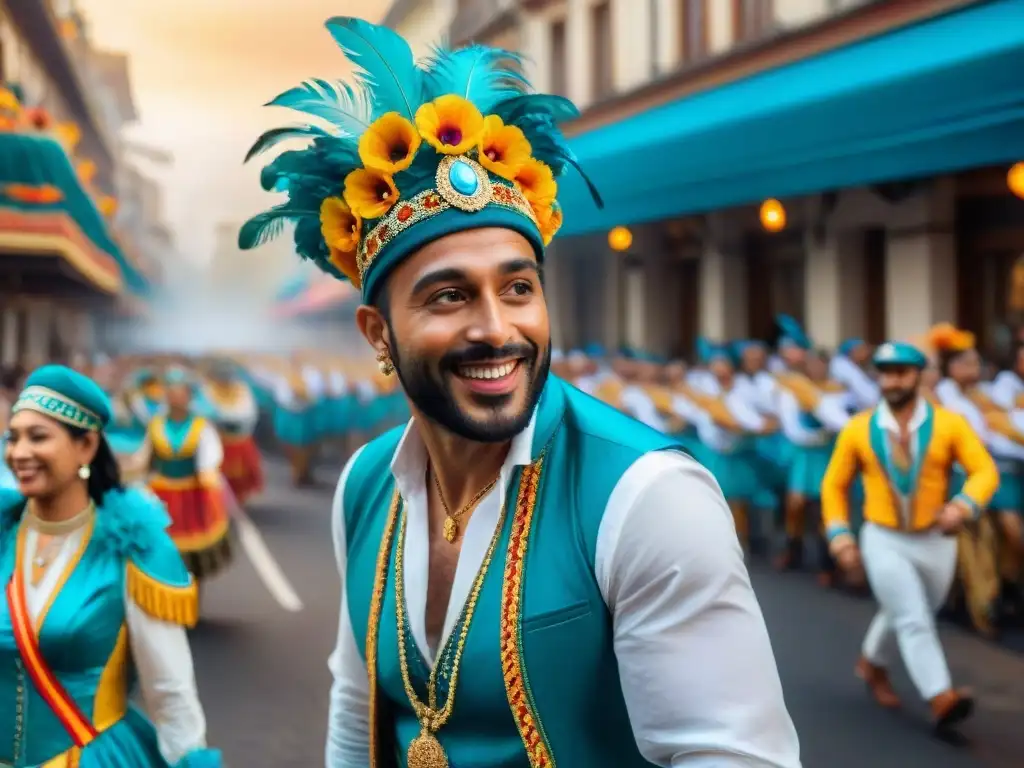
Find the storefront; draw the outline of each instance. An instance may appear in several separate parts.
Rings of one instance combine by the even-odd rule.
[[[32,365],[76,351],[86,351],[95,338],[94,319],[113,307],[117,296],[145,293],[146,280],[126,261],[90,193],[85,190],[62,145],[50,135],[0,131],[0,296],[4,304],[1,357],[4,363],[20,362]]]
[[[968,4],[936,0],[930,3],[876,3],[798,41],[787,41],[787,62],[627,114],[615,104],[579,121],[584,131],[571,139],[580,163],[606,198],[603,211],[594,206],[582,181],[570,173],[559,195],[566,211],[561,253],[574,248],[575,236],[604,234],[623,224],[635,232],[656,228],[660,232],[629,252],[633,258],[660,260],[676,248],[664,234],[690,219],[701,220],[698,318],[701,332],[717,336],[767,335],[775,312],[791,313],[808,324],[811,334],[830,347],[850,334],[881,338],[920,332],[920,325],[960,316],[972,324],[987,322],[958,293],[955,264],[983,247],[1012,254],[1016,246],[1008,240],[963,249],[957,233],[960,219],[975,229],[979,214],[963,204],[955,186],[961,173],[988,166],[1004,171],[1024,156],[1024,6],[1017,0],[990,0]],[[758,208],[767,198],[780,200],[787,215],[785,226],[768,233],[758,220]],[[640,104],[655,102],[655,83],[631,101]],[[833,47],[814,52],[815,40],[829,34]],[[883,30],[881,13],[896,19]]]

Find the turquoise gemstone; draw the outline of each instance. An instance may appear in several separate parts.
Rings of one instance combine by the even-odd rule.
[[[459,193],[465,196],[471,196],[477,192],[480,184],[478,176],[467,163],[460,161],[453,163],[449,170],[449,180],[453,188]]]

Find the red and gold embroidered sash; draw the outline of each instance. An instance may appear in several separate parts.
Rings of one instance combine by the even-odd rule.
[[[6,588],[6,594],[15,642],[24,665],[37,691],[52,711],[78,748],[83,748],[97,737],[98,732],[61,684],[43,657],[38,642],[38,636],[27,607],[21,553],[19,546],[14,572]]]

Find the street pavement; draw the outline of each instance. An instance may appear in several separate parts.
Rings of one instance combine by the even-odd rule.
[[[336,632],[339,590],[330,536],[329,507],[338,470],[321,472],[317,488],[300,491],[289,489],[283,468],[271,462],[269,490],[247,512],[303,604],[299,611],[287,611],[274,599],[241,549],[234,567],[204,588],[203,621],[191,636],[200,691],[207,714],[210,742],[224,750],[228,765],[261,768],[314,768],[322,766],[329,680],[326,663]],[[955,680],[973,688],[979,702],[975,718],[964,728],[967,744],[952,745],[938,741],[928,733],[926,706],[916,702],[910,683],[901,669],[893,679],[905,702],[902,712],[884,712],[873,706],[852,673],[860,642],[874,609],[871,601],[822,591],[809,575],[778,574],[755,562],[751,573],[770,631],[789,707],[801,737],[804,768],[1015,768],[1024,765],[1024,656],[984,641],[954,627],[944,626],[941,632]]]

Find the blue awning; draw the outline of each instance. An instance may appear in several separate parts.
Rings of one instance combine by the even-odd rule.
[[[616,225],[638,223],[752,203],[770,197],[782,198],[887,181],[911,179],[1024,159],[1024,1],[992,0],[909,26],[643,112],[576,137],[571,144],[608,204],[603,212],[595,209],[582,182],[572,174],[561,182],[560,200],[566,212],[562,236],[607,230]]]

